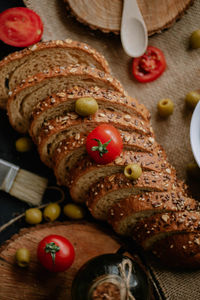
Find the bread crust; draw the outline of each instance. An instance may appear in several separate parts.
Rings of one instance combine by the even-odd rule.
[[[10,54],[0,61],[0,68],[1,76],[0,84],[2,89],[0,97],[0,108],[5,109],[8,96],[8,90],[5,85],[5,79],[10,77],[7,72],[9,68],[9,64],[12,64],[11,73],[12,74],[15,69],[21,66],[23,59],[27,57],[26,62],[30,57],[34,58],[34,54],[42,51],[48,49],[52,49],[62,48],[68,50],[73,50],[80,51],[80,53],[84,55],[84,53],[90,56],[95,64],[96,62],[96,67],[102,70],[107,73],[110,73],[110,69],[108,63],[103,55],[102,55],[96,50],[90,46],[84,43],[78,41],[74,41],[70,39],[64,40],[56,40],[52,41],[40,42],[20,51],[15,52]],[[12,69],[14,64],[14,70]]]
[[[37,104],[31,115],[31,122],[29,132],[33,138],[38,135],[37,127],[39,122],[41,123],[49,119],[44,117],[49,113],[59,109],[59,107],[66,112],[75,110],[75,103],[77,99],[84,97],[91,97],[95,99],[98,103],[101,109],[104,108],[111,108],[116,110],[114,111],[120,111],[135,115],[139,118],[148,121],[150,118],[150,114],[146,108],[135,99],[128,96],[124,96],[119,93],[115,91],[101,89],[98,87],[93,87],[86,89],[76,86],[71,89],[64,92],[60,92],[52,95],[43,100]],[[62,111],[60,114],[62,115]]]
[[[165,212],[166,211],[175,211],[193,210],[197,208],[197,203],[194,199],[187,197],[183,195],[182,191],[178,189],[173,192],[167,192],[163,193],[159,192],[146,192],[142,194],[138,195],[133,195],[128,198],[123,199],[112,206],[109,211],[107,216],[108,221],[112,226],[115,231],[119,234],[124,235],[131,235],[132,231],[136,221],[132,223],[132,226],[128,225],[126,230],[122,229],[121,226],[122,222],[124,225],[128,219],[135,218],[137,214],[143,212],[149,215],[148,212],[152,210],[151,214],[153,214],[161,211]],[[142,213],[140,217],[142,219]]]
[[[169,268],[188,269],[200,269],[200,232],[191,233],[184,233],[174,234],[170,236],[166,236],[166,237],[158,241],[154,244],[154,248],[153,253],[159,260],[163,265]]]
[[[14,90],[9,92],[9,96],[7,106],[8,115],[10,123],[14,129],[21,133],[27,132],[29,128],[30,116],[32,110],[37,104],[41,99],[35,99],[36,103],[33,101],[30,102],[30,113],[28,116],[23,114],[23,109],[22,105],[27,101],[26,97],[31,94],[35,91],[42,87],[47,86],[49,87],[47,92],[45,98],[55,92],[56,86],[55,88],[53,84],[53,80],[57,80],[62,78],[65,79],[63,85],[67,83],[70,89],[78,83],[74,80],[81,78],[83,82],[79,85],[85,86],[86,82],[85,79],[92,81],[87,83],[89,88],[91,86],[105,85],[104,87],[108,89],[114,90],[119,92],[123,95],[127,95],[119,81],[114,78],[110,75],[98,69],[79,65],[74,66],[65,67],[56,67],[37,74],[33,76],[29,77],[25,80],[18,86]]]
[[[144,249],[148,250],[153,247],[155,239],[159,239],[161,235],[161,237],[169,234],[179,233],[194,232],[198,232],[200,229],[200,211],[191,211],[185,210],[182,212],[167,212],[159,213],[139,221],[137,223],[132,232],[132,237],[137,240],[137,241]]]
[[[69,39],[64,39],[66,40],[51,40],[47,41],[39,42],[29,47],[19,51],[14,52],[10,54],[0,61],[0,68],[1,68],[5,65],[14,60],[18,60],[26,56],[30,55],[34,53],[45,49],[58,48],[71,48],[75,49],[80,50],[93,56],[96,61],[101,65],[105,72],[110,73],[110,69],[107,61],[104,56],[97,51],[97,50],[85,43]]]

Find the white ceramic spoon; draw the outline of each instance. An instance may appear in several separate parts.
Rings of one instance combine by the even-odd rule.
[[[146,26],[136,0],[124,0],[121,27],[121,40],[124,50],[127,54],[128,55],[132,57],[138,57],[142,55],[143,55],[146,50],[148,42],[148,36]]]

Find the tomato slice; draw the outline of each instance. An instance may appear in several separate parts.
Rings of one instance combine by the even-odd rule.
[[[0,38],[3,42],[12,46],[19,47],[25,47],[33,44],[41,40],[43,32],[43,25],[41,19],[35,12],[30,9],[23,7],[15,7],[6,10],[0,13]]]
[[[166,68],[166,61],[163,52],[159,49],[155,47],[149,45],[145,53],[141,57],[135,58],[133,60],[133,75],[138,81],[143,83],[148,82],[150,82],[156,79],[163,73]]]

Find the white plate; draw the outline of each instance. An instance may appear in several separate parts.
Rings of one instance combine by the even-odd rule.
[[[196,107],[193,113],[190,126],[190,140],[191,146],[193,153],[195,159],[199,167],[200,167],[200,100]]]

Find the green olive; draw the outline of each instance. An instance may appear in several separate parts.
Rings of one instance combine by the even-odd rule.
[[[26,152],[30,151],[33,145],[32,140],[30,138],[26,137],[22,137],[18,139],[15,144],[16,148],[17,151],[22,152]]]
[[[126,166],[124,170],[124,174],[127,178],[135,180],[139,178],[140,177],[142,173],[142,169],[140,165],[138,164],[130,164]]]
[[[75,108],[76,113],[83,117],[91,115],[96,113],[98,109],[98,105],[97,101],[93,98],[86,97],[84,98],[79,98],[77,101],[76,99]]]
[[[26,209],[25,216],[25,221],[29,224],[39,224],[42,220],[42,213],[40,209],[36,208],[31,208],[27,210]]]
[[[185,103],[186,101],[187,106],[193,109],[195,108],[200,99],[200,93],[199,93],[196,91],[192,91],[188,93],[185,98]]]
[[[66,205],[65,205],[63,210],[65,215],[71,219],[80,219],[84,218],[85,214],[85,212],[84,208],[76,204],[72,204],[70,203]]]
[[[190,37],[190,47],[194,49],[200,48],[200,29],[193,31]]]
[[[157,105],[158,113],[161,117],[167,117],[173,113],[174,108],[174,104],[172,100],[167,98],[165,99],[161,99],[158,103]]]
[[[30,261],[30,253],[28,249],[26,248],[19,248],[16,252],[15,256],[17,264],[19,265],[17,266],[23,267],[27,267]]]
[[[200,179],[200,169],[197,164],[196,162],[192,162],[187,165],[187,169],[186,169],[187,171],[188,177],[193,178]]]
[[[52,221],[56,220],[59,216],[61,212],[61,208],[60,208],[59,204],[55,203],[51,203],[45,207],[43,214],[45,220],[48,221]]]

